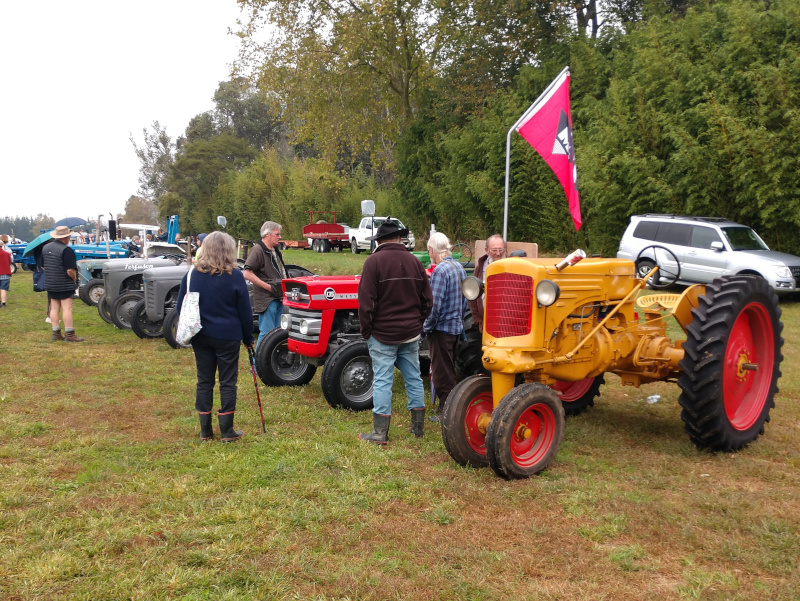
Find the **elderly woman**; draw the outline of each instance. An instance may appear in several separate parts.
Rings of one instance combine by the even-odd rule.
[[[200,435],[201,441],[213,440],[212,419],[213,392],[217,371],[220,385],[220,408],[217,414],[222,442],[236,441],[244,435],[242,431],[234,430],[233,423],[236,406],[239,354],[241,341],[250,350],[253,346],[253,319],[248,290],[242,272],[236,268],[236,244],[233,238],[225,233],[217,231],[208,235],[203,242],[204,251],[188,274],[183,278],[178,297],[177,311],[180,311],[187,289],[187,277],[189,281],[189,292],[199,292],[199,306],[202,329],[192,339],[197,371],[196,404],[201,428]]]

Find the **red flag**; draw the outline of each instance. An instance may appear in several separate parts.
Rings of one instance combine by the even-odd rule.
[[[577,230],[581,225],[582,221],[580,212],[579,195],[576,182],[577,178],[569,97],[569,71],[565,69],[542,96],[532,105],[516,125],[516,130],[544,159],[553,170],[564,188],[568,200],[570,212]]]

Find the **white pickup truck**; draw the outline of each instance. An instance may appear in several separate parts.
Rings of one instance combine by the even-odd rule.
[[[364,250],[370,250],[373,243],[366,238],[373,236],[381,224],[387,220],[387,217],[379,217],[363,217],[358,228],[349,228],[351,250],[353,254],[357,254]],[[415,244],[415,238],[413,232],[409,231],[408,236],[402,238],[402,242],[409,251],[413,251]],[[392,221],[398,224],[402,228],[407,227],[399,220],[393,217]],[[374,221],[374,230],[373,227],[373,219]]]

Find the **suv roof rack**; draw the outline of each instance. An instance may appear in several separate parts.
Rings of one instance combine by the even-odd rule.
[[[668,214],[646,213],[647,214],[636,215],[636,217],[661,218],[662,219],[678,219],[692,221],[699,221],[713,223],[731,222],[732,221],[726,218],[718,217],[694,216],[689,216],[672,214]]]

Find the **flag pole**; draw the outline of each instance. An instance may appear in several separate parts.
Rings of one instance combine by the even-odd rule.
[[[543,98],[548,94],[565,73],[569,73],[569,66],[566,66],[559,74],[540,95],[528,108],[509,130],[507,134],[506,153],[505,188],[504,203],[503,234],[503,241],[507,243],[508,215],[509,193],[510,166],[511,134],[523,120],[527,117],[540,101]]]

